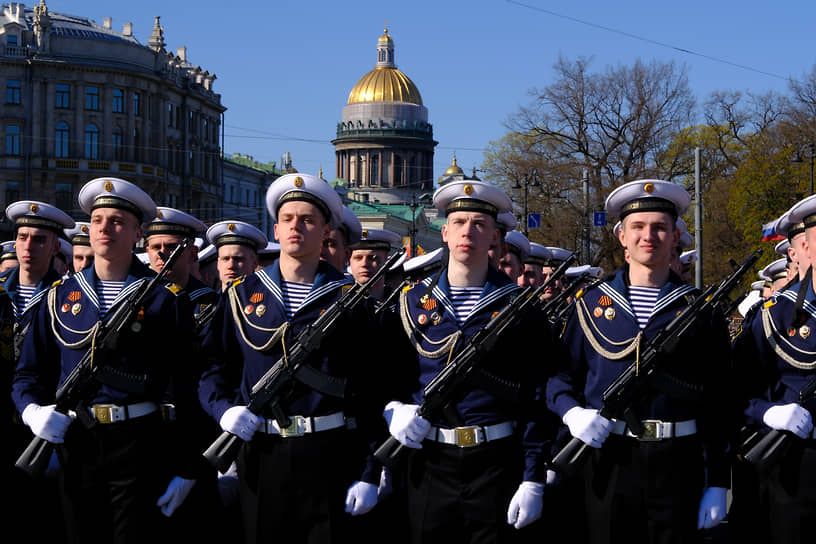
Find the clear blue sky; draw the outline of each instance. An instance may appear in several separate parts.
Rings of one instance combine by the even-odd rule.
[[[325,178],[334,178],[333,136],[351,87],[376,63],[376,44],[386,22],[395,43],[396,65],[418,85],[437,139],[434,174],[438,179],[455,153],[459,164],[468,173],[483,161],[483,148],[506,133],[505,119],[530,100],[529,89],[549,85],[557,56],[594,58],[593,68],[632,63],[636,59],[684,62],[699,104],[713,91],[733,89],[758,93],[787,89],[786,77],[802,77],[816,62],[813,27],[816,22],[816,3],[718,0],[676,2],[612,1],[558,2],[538,0],[415,0],[410,2],[356,1],[172,1],[144,0],[134,1],[46,0],[51,11],[88,17],[101,24],[105,16],[113,18],[113,27],[121,31],[123,23],[132,21],[136,38],[146,45],[156,15],[160,15],[168,50],[186,45],[189,61],[217,75],[215,87],[227,109],[225,120],[225,151],[248,153],[260,161],[278,161],[285,151],[291,152],[294,165],[301,172],[316,173],[322,165]]]

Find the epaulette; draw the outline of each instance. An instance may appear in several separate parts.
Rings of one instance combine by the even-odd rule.
[[[166,283],[166,288],[172,293],[177,296],[183,289],[181,286],[175,283]]]
[[[63,278],[60,278],[52,283],[51,286],[51,287],[55,287],[63,283]]]
[[[764,308],[769,308],[776,304],[776,302],[775,298],[769,298],[764,304]]]
[[[412,285],[408,284],[410,285],[406,285],[402,288],[402,292],[406,292],[410,290],[412,287]]]
[[[242,276],[242,277],[234,279],[230,284],[230,287],[235,286],[243,282],[245,278],[245,276]]]

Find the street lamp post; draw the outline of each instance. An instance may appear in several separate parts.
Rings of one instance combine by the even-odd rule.
[[[522,219],[523,231],[525,237],[528,236],[528,186],[538,187],[540,184],[537,178],[537,171],[533,168],[532,175],[532,181],[527,174],[524,175],[523,182],[516,181],[512,187],[515,189],[523,189],[523,215]]]
[[[814,195],[814,160],[816,157],[816,144],[811,142],[796,149],[796,152],[792,162],[797,163],[803,163],[805,158],[809,159],[810,165],[810,189],[809,194]],[[806,151],[806,155],[803,159],[802,150]]]

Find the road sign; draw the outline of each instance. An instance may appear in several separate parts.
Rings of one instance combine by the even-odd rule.
[[[599,226],[605,226],[606,224],[606,212],[594,212],[594,226],[598,227]]]
[[[527,220],[527,229],[540,228],[541,226],[541,213],[528,213]]]

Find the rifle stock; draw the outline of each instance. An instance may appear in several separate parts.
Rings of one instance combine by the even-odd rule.
[[[55,396],[55,410],[66,415],[72,410],[76,410],[78,419],[85,422],[87,415],[83,411],[85,406],[81,406],[86,389],[96,380],[97,376],[108,362],[107,355],[115,351],[120,333],[132,320],[140,308],[142,303],[155,289],[172,268],[182,252],[193,242],[189,239],[185,239],[173,251],[162,269],[132,295],[130,299],[121,305],[110,319],[107,325],[101,328],[95,333],[98,337],[79,362],[72,370],[58,389]],[[29,444],[15,462],[15,467],[34,477],[39,477],[44,474],[54,450],[54,444],[34,435]]]

